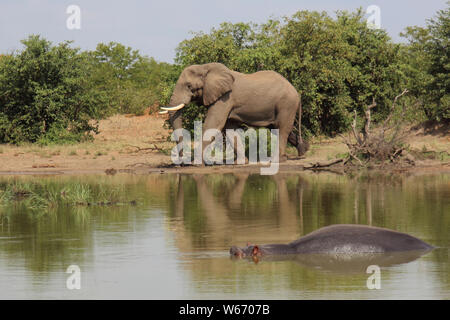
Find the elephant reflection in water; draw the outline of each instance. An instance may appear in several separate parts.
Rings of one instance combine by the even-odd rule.
[[[250,175],[246,173],[238,173],[227,176],[233,182],[220,189],[221,195],[220,199],[215,196],[211,181],[215,175],[196,174],[192,175],[179,175],[176,196],[173,211],[176,218],[173,222],[176,226],[176,232],[177,244],[181,250],[191,251],[193,238],[197,235],[186,231],[185,221],[189,215],[194,213],[186,210],[187,192],[192,193],[189,187],[193,181],[196,189],[196,195],[206,226],[203,227],[208,230],[208,239],[202,249],[222,247],[231,241],[243,242],[249,240],[249,233],[254,241],[264,241],[268,240],[281,242],[298,237],[299,233],[303,234],[303,211],[302,207],[303,191],[307,183],[299,176],[292,179],[296,185],[296,190],[288,190],[286,176],[281,174],[270,177],[264,177],[266,184],[275,183],[273,195],[266,195],[274,200],[264,208],[255,203],[253,208],[247,208],[243,202],[243,195],[251,188],[255,188],[254,184],[249,183]],[[252,221],[256,219],[270,220],[270,223],[256,225]],[[259,189],[252,191],[268,192]],[[270,212],[276,214],[266,214]],[[273,208],[274,204],[277,208]]]
[[[200,209],[200,214],[204,223],[203,228],[208,231],[206,247],[221,245],[232,240],[237,243],[273,241],[282,243],[296,238],[322,225],[308,219],[308,227],[305,228],[304,199],[308,184],[306,178],[299,175],[279,174],[273,176],[257,177],[247,173],[236,173],[227,175],[201,174],[180,174],[178,178],[177,189],[173,203],[173,212],[177,218],[177,237],[185,240],[180,241],[182,247],[189,245],[195,234],[186,232],[184,221],[195,213],[191,211]],[[359,223],[373,225],[373,213],[374,199],[383,198],[384,194],[383,189],[378,190],[369,185],[362,185],[357,183],[347,191],[354,194],[354,208],[353,218],[349,216],[350,220],[338,220],[343,223]],[[339,197],[335,198],[333,203],[324,202],[329,198],[323,198],[318,210],[314,215],[323,215],[325,225],[336,223],[336,210],[335,201],[344,201],[345,190],[338,191]],[[186,209],[186,192],[190,198],[194,197],[200,208]],[[255,195],[255,191],[263,193],[261,197],[255,200],[251,200],[251,194]],[[214,188],[214,181],[221,183],[219,187]],[[219,197],[214,195],[214,190],[221,192]],[[263,219],[269,223],[255,223]],[[311,201],[311,189],[307,196]],[[309,210],[309,219],[313,213]],[[270,191],[270,186],[275,186]],[[290,187],[288,189],[288,178]]]

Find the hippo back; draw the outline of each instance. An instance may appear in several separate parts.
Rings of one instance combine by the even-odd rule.
[[[416,250],[429,250],[434,248],[421,240],[407,234],[387,229],[361,225],[343,225],[334,225],[322,228],[288,244],[290,247],[295,248],[296,253],[375,253]]]

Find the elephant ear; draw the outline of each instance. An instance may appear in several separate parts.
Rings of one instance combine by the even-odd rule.
[[[211,68],[206,75],[203,90],[203,101],[205,106],[208,106],[212,104],[216,101],[223,95],[228,92],[231,91],[234,78],[231,73],[230,70],[223,65],[219,64],[215,64]]]

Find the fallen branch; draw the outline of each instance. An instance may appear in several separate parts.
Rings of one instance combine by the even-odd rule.
[[[154,145],[151,147],[146,148],[142,148],[138,146],[130,145],[125,145],[131,147],[138,149],[134,152],[138,153],[136,152],[145,151],[156,151],[163,152],[164,150],[156,146],[156,144],[152,144]]]
[[[127,164],[126,167],[151,167],[153,166],[149,163],[145,163],[141,162],[142,163]]]
[[[349,152],[350,157],[358,161],[361,166],[363,165],[362,161],[350,151]]]
[[[392,156],[392,158],[394,158],[405,150],[405,148],[403,147],[398,149],[397,149]]]
[[[310,163],[310,165],[308,166],[304,166],[304,169],[308,169],[319,168],[329,167],[344,161],[344,159],[340,158],[338,159],[334,159],[329,161],[323,162]]]

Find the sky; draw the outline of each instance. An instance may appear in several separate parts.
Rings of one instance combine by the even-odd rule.
[[[380,7],[380,24],[396,42],[403,41],[399,34],[408,26],[417,25],[424,26],[427,19],[432,18],[437,11],[446,7],[446,0],[331,0],[194,0],[190,1],[184,0],[146,0],[69,0],[0,0],[0,52],[7,53],[23,48],[19,41],[26,38],[31,34],[38,34],[55,43],[67,40],[74,40],[74,46],[86,50],[93,50],[98,43],[118,42],[138,50],[143,54],[153,57],[157,60],[172,63],[175,56],[175,49],[181,41],[192,37],[192,32],[202,31],[207,32],[213,27],[217,27],[223,22],[247,22],[264,23],[267,19],[289,16],[300,10],[325,11],[332,15],[338,10],[352,11],[361,6],[365,11],[371,4]],[[80,10],[79,20],[74,19],[73,12],[65,13],[70,5],[77,5]],[[79,21],[79,28],[67,28],[67,19],[72,27]]]

